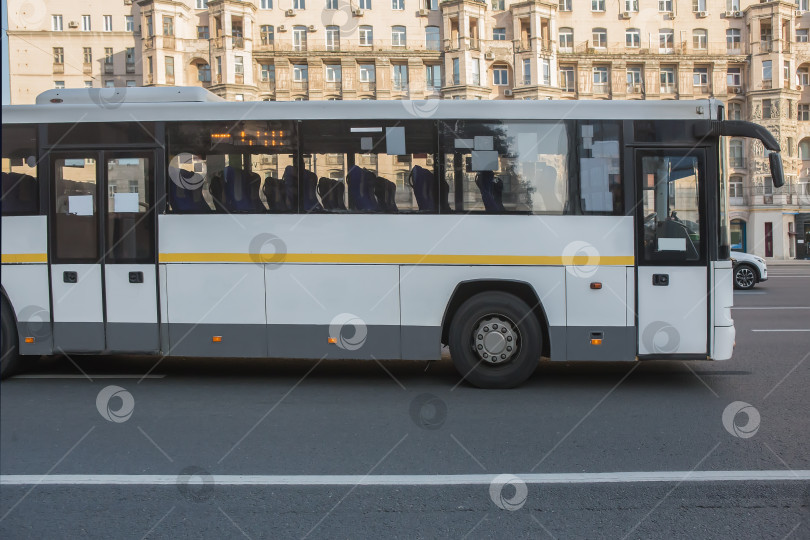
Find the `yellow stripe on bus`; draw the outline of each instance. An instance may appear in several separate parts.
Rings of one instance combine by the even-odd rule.
[[[43,253],[36,253],[34,254],[2,254],[1,260],[3,264],[10,263],[48,263],[47,254]]]
[[[570,257],[554,256],[462,255],[378,254],[273,254],[257,255],[245,253],[161,253],[158,260],[162,263],[234,262],[295,263],[387,264],[472,265],[597,265],[634,266],[634,256],[604,256],[600,257],[583,255]]]

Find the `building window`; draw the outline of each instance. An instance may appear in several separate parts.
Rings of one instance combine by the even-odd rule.
[[[294,51],[307,51],[307,27],[303,26],[294,26],[293,31],[293,45]]]
[[[260,80],[264,82],[270,82],[275,80],[275,68],[274,64],[260,64]]]
[[[53,49],[54,61],[55,64],[63,64],[64,62],[64,48],[62,47],[54,47]]]
[[[796,42],[802,43],[806,43],[810,41],[809,37],[809,33],[808,29],[796,29]]]
[[[406,30],[404,26],[393,26],[392,29],[392,46],[397,46],[404,47],[406,44]]]
[[[62,15],[52,15],[52,26],[51,24],[52,31],[63,31],[63,20]]]
[[[771,99],[762,99],[762,119],[768,119],[772,118],[773,112],[773,104]]]
[[[128,32],[134,32],[134,21],[133,16],[129,15],[125,16],[125,30]]]
[[[796,4],[799,10],[804,11],[808,11],[808,8],[810,8],[810,0],[796,0]]]
[[[87,32],[91,31],[91,16],[89,15],[82,15],[81,19],[82,21],[82,31],[87,31]]]
[[[163,24],[163,36],[174,36],[173,27],[173,17],[169,16],[164,16],[162,20]]]
[[[110,88],[114,88],[115,86],[115,81],[113,80],[106,80],[105,83],[105,87]],[[92,82],[90,82],[90,87],[92,87]]]
[[[376,81],[375,74],[375,64],[360,64],[359,67],[360,78],[360,82],[369,83],[373,83]]]
[[[262,45],[274,45],[274,25],[261,25],[260,28],[260,37]]]
[[[234,96],[234,100],[238,102],[243,102],[244,100],[244,94],[235,94]]]
[[[244,60],[242,56],[234,56],[234,71],[235,75],[240,76],[244,76]]]
[[[788,157],[793,157],[794,155],[794,139],[791,137],[787,137],[786,140],[787,153]]]
[[[106,32],[110,32],[113,30],[112,27],[113,23],[112,19],[112,15],[104,15],[103,17],[104,31]]]
[[[659,32],[659,53],[672,53],[674,48],[674,30],[670,29],[660,29]]]
[[[642,93],[643,89],[643,82],[642,67],[628,67],[626,72],[627,86],[627,93]]]
[[[86,64],[91,64],[92,62],[92,48],[88,47],[83,47],[83,62]]]
[[[273,4],[272,0],[260,0],[260,9],[267,10],[269,10],[273,8]]]
[[[432,10],[438,10],[439,4],[439,0],[426,0],[426,4],[429,9]]]
[[[338,0],[326,0],[326,9],[329,10],[337,10],[338,8]]]
[[[425,30],[426,42],[426,50],[440,51],[441,47],[440,30],[438,26],[427,26]]]
[[[730,177],[729,188],[729,197],[738,199],[743,197],[743,185],[742,178],[738,176]]]
[[[135,87],[136,85],[136,81],[134,80],[126,80],[126,87]]]
[[[293,9],[298,10],[304,10],[305,8],[305,0],[293,0]]]
[[[408,84],[408,68],[407,64],[392,64],[393,72],[393,91],[406,91]]]
[[[728,104],[728,118],[731,120],[742,120],[742,107],[740,103],[732,102]]]
[[[693,48],[696,50],[706,50],[707,48],[708,35],[707,30],[703,29],[695,29],[693,32]]]
[[[593,48],[606,48],[607,44],[607,32],[605,28],[594,28],[592,32],[593,44]]]
[[[707,11],[706,4],[706,0],[692,0],[692,11],[695,12],[703,12]]]
[[[458,57],[452,59],[452,66],[453,72],[452,76],[454,85],[460,85],[460,61]]]
[[[597,12],[601,12],[605,11],[605,0],[591,0],[591,2],[592,8],[591,6],[592,11]]]
[[[150,77],[153,75],[153,57],[149,56],[151,57],[147,57],[147,72]]]
[[[639,10],[639,5],[638,0],[625,0],[625,11],[628,12],[638,12]]]
[[[166,56],[165,59],[165,73],[167,80],[167,82],[174,79],[175,72],[174,71],[174,58],[171,56]]]
[[[326,82],[333,82],[331,83],[341,82],[342,79],[341,66],[340,64],[326,64],[325,66]]]
[[[64,89],[65,87],[65,82],[63,81],[54,81],[54,88],[57,89]]]
[[[522,85],[531,85],[531,58],[523,58],[523,78]]]
[[[501,11],[505,10],[505,0],[492,0],[492,6],[493,10],[499,10]]]
[[[426,86],[428,90],[436,91],[440,90],[441,86],[441,66],[436,64],[434,65],[426,65]]]
[[[770,83],[773,79],[773,63],[769,60],[762,60],[762,81],[764,86],[766,83]]]
[[[559,0],[558,9],[560,11],[565,11],[569,12],[572,11],[572,0]]]
[[[741,33],[740,29],[727,29],[726,31],[727,49],[730,51],[739,51],[741,48]]]
[[[806,67],[797,69],[797,84],[802,86],[806,86],[810,85],[810,70]]]
[[[371,8],[371,0],[360,0],[358,5],[360,9],[370,10]]]
[[[508,86],[508,69],[502,66],[498,66],[493,68],[493,84],[497,86]]]
[[[471,68],[472,81],[470,82],[474,85],[481,86],[480,73],[480,60],[477,58],[472,59]]]
[[[338,26],[326,26],[326,50],[331,51],[336,51],[340,50],[340,35]]]
[[[196,9],[207,9],[208,5],[208,0],[196,0]]]
[[[576,89],[575,84],[575,68],[572,66],[564,66],[560,68],[559,73],[560,83],[560,87],[563,92],[575,92]]]
[[[105,47],[104,52],[105,50],[105,65],[113,66],[113,48],[109,47]]]
[[[209,64],[205,63],[201,63],[197,65],[198,75],[198,82],[209,83],[211,82],[211,69]]]
[[[676,67],[662,67],[660,70],[660,76],[661,94],[674,94],[676,90]]]
[[[695,67],[693,70],[693,85],[696,91],[703,93],[708,93],[708,68],[702,67]]]
[[[404,0],[392,0],[392,9],[395,10],[404,10]]]
[[[801,140],[798,147],[799,153],[799,157],[802,161],[806,161],[810,160],[810,139],[805,139]]]
[[[631,29],[626,30],[626,46],[629,48],[640,48],[640,29],[631,28]]]
[[[125,56],[126,64],[129,65],[134,65],[135,63],[135,48],[133,47],[129,47],[125,49]]]
[[[151,37],[152,36],[154,35],[153,20],[151,15],[146,16],[147,32],[147,36]]]
[[[373,43],[373,30],[372,26],[360,26],[360,46],[371,46]]]
[[[550,63],[549,59],[545,58],[541,58],[541,63],[540,63],[542,79],[542,84],[548,87],[551,83],[550,78]]]
[[[92,82],[93,81],[84,81],[84,87],[87,88],[91,88],[93,87]],[[107,81],[110,82],[112,81]]]
[[[745,167],[744,148],[743,140],[738,139],[731,139],[729,146],[730,167],[741,168]]]
[[[304,82],[308,81],[308,66],[305,64],[293,64],[293,78],[294,82]]]
[[[593,68],[593,89],[594,93],[598,93],[605,94],[609,93],[609,72],[607,66],[598,66]]]
[[[573,44],[574,36],[573,29],[568,27],[560,28],[559,35],[559,47],[564,50],[569,51],[573,50]]]
[[[660,12],[669,13],[673,11],[672,4],[672,0],[658,0],[658,11]]]
[[[197,26],[197,38],[200,39],[208,40],[210,37],[210,31],[208,26]]]

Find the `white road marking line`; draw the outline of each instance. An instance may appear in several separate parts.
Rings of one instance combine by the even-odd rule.
[[[810,470],[737,470],[733,471],[668,471],[589,473],[532,473],[515,475],[528,484],[560,484],[677,482],[762,481],[810,481]],[[311,486],[360,485],[364,486],[489,485],[499,474],[462,474],[458,475],[213,475],[209,481],[215,485],[248,486],[252,485],[271,486]],[[0,485],[174,485],[178,483],[179,475],[131,475],[55,474],[51,475],[0,475]]]
[[[94,379],[141,379],[145,376],[136,374],[123,374],[119,375],[113,374],[88,374],[88,376],[80,374],[23,374],[12,376],[16,379],[87,379],[88,377]],[[157,374],[150,374],[144,378],[160,379],[165,378],[167,375]]]
[[[741,310],[805,310],[810,309],[810,306],[771,306],[759,307],[737,306],[732,306],[731,310],[732,309]]]
[[[750,331],[755,332],[810,332],[810,329],[753,329]]]

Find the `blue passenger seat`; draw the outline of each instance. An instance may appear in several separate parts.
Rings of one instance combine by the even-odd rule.
[[[285,166],[285,168],[282,178],[283,183],[287,209],[291,212],[297,212],[298,206],[298,176],[296,168],[291,165]]]
[[[376,182],[376,175],[371,171],[354,165],[349,171],[347,175],[347,180],[349,199],[349,208],[354,211],[369,212],[375,212],[381,210],[374,193],[374,186]]]
[[[267,176],[262,187],[263,192],[267,201],[270,212],[287,212],[288,210],[285,190],[282,180],[271,176]]]
[[[185,189],[177,185],[174,181],[169,181],[169,199],[173,211],[177,213],[211,213],[211,208],[205,200],[203,196],[202,188],[191,190]],[[185,171],[181,171],[180,174],[188,173],[193,175],[193,172]]]
[[[495,179],[493,171],[481,171],[476,176],[475,182],[481,193],[486,212],[491,213],[495,213],[504,212],[504,207],[502,203],[502,197],[503,185],[500,179]]]
[[[431,212],[435,211],[437,207],[435,199],[435,179],[433,173],[418,165],[412,168],[409,177],[410,183],[416,199],[419,210],[425,212]]]
[[[301,180],[301,190],[300,190],[302,205],[302,210],[305,212],[316,212],[324,209],[318,201],[316,193],[318,177],[314,172],[308,170],[304,170]]]
[[[318,182],[318,193],[321,199],[321,203],[326,210],[333,211],[346,211],[344,199],[345,187],[342,182],[329,178],[321,177]]]
[[[397,213],[398,209],[396,203],[396,184],[388,179],[377,176],[375,182],[374,193],[377,200],[381,207],[381,210],[388,213]]]

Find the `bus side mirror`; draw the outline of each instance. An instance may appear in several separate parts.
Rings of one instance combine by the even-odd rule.
[[[781,155],[777,152],[770,152],[769,157],[770,171],[774,187],[779,188],[783,186],[785,182],[783,166]]]

